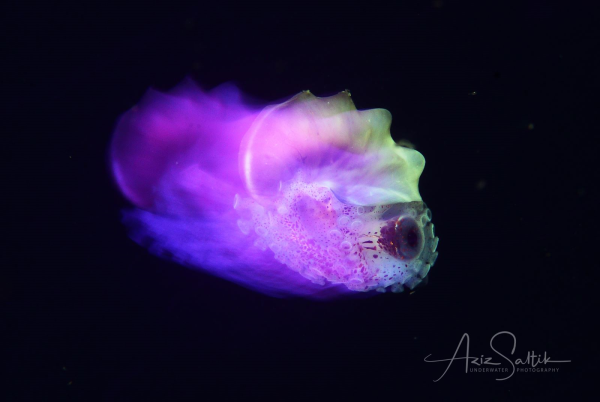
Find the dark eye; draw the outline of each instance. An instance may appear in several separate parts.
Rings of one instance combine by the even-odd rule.
[[[397,249],[402,256],[408,259],[414,258],[421,252],[422,234],[417,224],[412,218],[402,218],[396,225],[396,233]]]

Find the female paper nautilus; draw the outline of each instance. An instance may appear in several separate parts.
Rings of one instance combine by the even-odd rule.
[[[116,128],[110,150],[111,167],[117,184],[123,193],[136,207],[123,213],[133,240],[148,247],[153,253],[208,272],[269,295],[326,298],[352,292],[383,291],[401,292],[404,287],[412,289],[427,275],[437,256],[431,213],[419,195],[418,182],[424,166],[424,158],[418,151],[395,144],[390,135],[391,114],[385,109],[356,110],[348,91],[322,99],[305,90],[283,103],[259,109],[245,99],[235,87],[226,84],[208,92],[202,90],[189,79],[167,94],[149,90],[140,103],[122,116]]]

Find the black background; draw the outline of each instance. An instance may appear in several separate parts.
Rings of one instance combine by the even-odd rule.
[[[77,3],[69,5],[4,3],[0,19],[2,35],[3,192],[5,206],[2,276],[0,282],[3,400],[182,400],[269,395],[277,399],[426,398],[432,392],[445,399],[489,400],[555,398],[585,399],[598,364],[597,320],[597,242],[593,216],[597,202],[596,147],[591,143],[599,132],[597,98],[600,68],[597,18],[591,10],[557,2],[461,2],[441,0],[391,3],[197,3],[177,8],[147,4],[94,8]],[[419,190],[433,213],[441,253],[425,287],[415,293],[330,302],[270,298],[225,281],[157,259],[131,241],[119,221],[119,211],[128,205],[112,183],[106,163],[106,151],[117,117],[137,103],[149,86],[166,91],[190,74],[206,89],[232,80],[246,93],[270,103],[307,89],[322,97],[349,88],[358,109],[382,107],[392,111],[394,139],[410,139],[428,160]],[[526,358],[527,351],[546,352],[554,359],[572,360],[555,373],[517,373],[507,381],[495,381],[496,375],[467,373],[456,363],[438,383],[446,364],[425,363],[423,358],[450,358],[464,332],[470,334],[472,355],[492,355],[488,341],[498,331],[510,331],[517,336],[516,356]]]

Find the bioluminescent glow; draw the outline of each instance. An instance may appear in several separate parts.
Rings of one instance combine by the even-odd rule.
[[[152,253],[210,273],[272,296],[302,296],[314,298],[327,298],[353,292],[386,291],[401,292],[404,286],[412,290],[427,275],[437,256],[431,213],[421,199],[417,185],[426,161],[418,151],[396,145],[390,136],[391,114],[383,109],[357,111],[347,90],[331,97],[318,98],[306,90],[285,102],[260,109],[246,102],[238,89],[230,85],[223,85],[211,91],[204,91],[189,79],[167,94],[149,90],[140,103],[122,116],[116,128],[110,150],[111,167],[118,186],[135,207],[123,214],[133,240],[148,247]]]

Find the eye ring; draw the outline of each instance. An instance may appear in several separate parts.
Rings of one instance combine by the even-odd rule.
[[[405,259],[413,259],[419,255],[423,246],[423,235],[421,230],[413,218],[407,217],[402,217],[396,222],[395,229],[396,248],[399,255]]]

